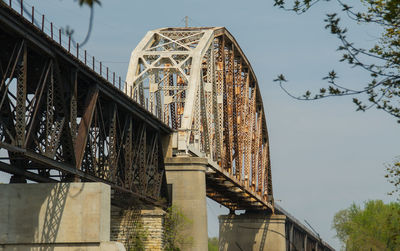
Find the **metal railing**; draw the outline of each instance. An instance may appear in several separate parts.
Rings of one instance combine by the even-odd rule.
[[[35,7],[21,0],[0,0],[17,14],[19,15],[29,22],[42,32],[49,38],[59,45],[69,54],[73,56],[105,80],[111,85],[117,88],[129,97],[126,87],[127,88],[126,82],[121,80],[121,76],[119,76],[106,65],[104,65],[102,61],[97,60],[94,55],[89,54],[85,49],[80,48],[79,43],[75,43],[70,35],[66,34],[65,30],[57,26],[51,21],[47,19],[45,15],[37,11]],[[147,102],[141,106],[150,112]]]

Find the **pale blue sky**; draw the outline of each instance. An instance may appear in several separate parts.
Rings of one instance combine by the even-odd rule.
[[[84,48],[106,64],[124,78],[126,73],[130,53],[148,30],[164,27],[183,25],[183,17],[187,15],[193,20],[190,24],[194,26],[225,26],[234,36],[252,64],[258,79],[264,102],[270,141],[274,195],[275,199],[284,208],[301,221],[306,219],[321,236],[325,240],[336,248],[340,247],[330,227],[334,213],[349,206],[352,202],[361,203],[369,199],[395,200],[385,194],[392,188],[384,178],[384,163],[389,162],[399,154],[399,126],[394,119],[380,111],[372,110],[366,113],[356,112],[350,98],[341,98],[310,102],[302,102],[291,99],[272,81],[279,73],[284,73],[290,81],[289,89],[300,94],[303,90],[319,87],[325,74],[333,68],[340,73],[342,84],[354,87],[359,86],[368,78],[362,71],[350,69],[345,65],[337,63],[340,56],[336,51],[338,41],[324,29],[323,21],[325,13],[335,11],[335,3],[324,3],[303,16],[299,16],[274,8],[272,1],[259,0],[249,1],[208,0],[196,1],[140,1],[102,0],[102,7],[95,7],[95,23],[90,41]],[[75,29],[76,39],[80,42],[86,33],[89,11],[87,7],[81,8],[71,0],[23,0],[28,3],[32,4],[50,20],[60,27],[68,25]],[[218,236],[218,222],[216,215],[228,212],[212,201],[208,201],[209,236]],[[379,34],[377,29],[352,26],[356,30],[353,37],[364,45],[374,43]]]

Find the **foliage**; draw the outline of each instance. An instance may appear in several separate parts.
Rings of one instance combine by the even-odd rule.
[[[208,238],[208,251],[218,251],[219,247],[218,238],[216,237],[211,237],[213,238]]]
[[[364,209],[363,209],[353,203],[349,208],[340,211],[335,214],[332,227],[336,230],[338,239],[343,243],[343,249],[347,251],[366,250],[400,250],[400,204],[392,202],[393,203],[385,204],[380,200],[372,200],[364,203]]]
[[[138,219],[135,224],[134,231],[130,239],[129,248],[130,246],[130,251],[145,251],[145,242],[147,241],[148,237],[148,232],[146,228],[144,228],[143,222]]]
[[[386,165],[386,169],[387,173],[385,176],[388,180],[390,183],[394,185],[394,190],[388,194],[391,195],[392,195],[400,192],[400,157],[398,157],[392,162],[394,163]],[[399,199],[400,201],[400,197],[399,195]]]
[[[167,209],[167,213],[164,220],[165,240],[166,244],[165,251],[179,251],[181,246],[184,244],[187,245],[191,245],[192,241],[192,238],[188,236],[186,232],[184,231],[187,227],[191,225],[192,223],[183,213],[179,208],[173,205]]]
[[[79,0],[79,4],[80,6],[85,5],[87,5],[91,7],[96,4],[101,5],[101,2],[98,0]]]
[[[96,4],[100,6],[101,4],[100,0],[79,0],[79,5],[82,6],[89,6],[90,8],[89,24],[87,33],[85,37],[82,42],[79,43],[80,48],[83,48],[84,45],[86,45],[90,38],[93,27],[94,21],[94,7]],[[74,29],[68,26],[64,27],[66,28],[62,28],[63,33],[70,37],[73,43],[77,44],[76,40],[74,38]]]
[[[294,98],[304,100],[312,100],[335,96],[345,96],[350,95],[354,97],[353,101],[359,111],[364,111],[372,107],[383,110],[396,118],[400,123],[400,7],[400,0],[360,0],[363,6],[356,11],[353,7],[339,0],[334,0],[341,8],[342,13],[335,13],[327,14],[325,21],[326,25],[325,28],[338,38],[341,43],[338,49],[342,54],[341,62],[346,62],[352,67],[357,67],[362,69],[370,75],[370,82],[362,83],[360,89],[354,89],[348,88],[338,83],[338,74],[334,70],[330,71],[324,79],[328,82],[327,88],[322,88],[314,94],[310,91],[306,91],[304,95],[297,97],[288,92],[282,84],[288,81],[281,73],[276,80],[284,91]],[[362,48],[358,47],[347,38],[348,29],[341,26],[340,14],[344,14],[353,21],[358,24],[381,27],[382,32],[377,43],[370,48]],[[293,11],[299,14],[303,13],[317,3],[330,0],[293,0],[289,5],[283,0],[274,0],[274,5],[287,10]],[[358,95],[365,95],[364,101],[359,100]]]

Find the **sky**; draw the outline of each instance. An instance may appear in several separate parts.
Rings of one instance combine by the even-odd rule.
[[[332,220],[335,213],[350,206],[353,202],[360,205],[370,199],[381,199],[386,202],[396,200],[386,194],[393,188],[385,179],[385,163],[390,163],[399,153],[399,126],[393,118],[381,111],[356,112],[350,97],[328,99],[307,102],[294,100],[285,94],[273,80],[283,72],[288,80],[287,88],[295,94],[303,94],[307,89],[318,90],[324,83],[322,79],[328,71],[335,69],[339,74],[340,84],[359,89],[369,79],[365,73],[338,62],[340,55],[336,50],[340,42],[325,30],[323,20],[326,14],[337,10],[336,2],[322,3],[303,15],[298,15],[275,8],[272,1],[258,0],[249,1],[227,0],[202,0],[140,1],[102,0],[101,6],[96,6],[92,34],[84,49],[125,79],[130,53],[149,30],[165,27],[184,26],[184,16],[189,16],[189,26],[225,26],[236,39],[249,60],[256,74],[263,98],[270,143],[274,200],[303,223],[306,219],[323,239],[339,250],[340,244],[331,228]],[[44,14],[59,27],[69,26],[75,30],[75,40],[82,41],[86,34],[89,17],[89,7],[80,7],[75,0],[24,0],[26,4],[35,5],[36,10]],[[376,43],[379,36],[379,28],[350,25],[350,37],[364,47]],[[208,199],[208,232],[210,237],[218,235],[218,215],[228,213],[227,209]],[[0,180],[6,180],[7,176],[2,176]]]

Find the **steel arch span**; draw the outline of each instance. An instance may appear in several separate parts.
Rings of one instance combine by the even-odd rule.
[[[273,210],[273,197],[268,135],[262,99],[255,74],[247,58],[232,35],[223,27],[207,27],[191,28],[163,28],[148,32],[132,53],[127,74],[125,93],[175,130],[173,138],[173,146],[175,154],[190,153],[195,155],[208,157],[210,161],[216,163],[214,170],[216,174],[207,176],[207,195],[232,209],[253,208],[268,208]],[[238,203],[238,198],[229,194],[229,191],[244,195],[240,198],[246,203]],[[227,181],[231,182],[229,186],[225,186]]]

